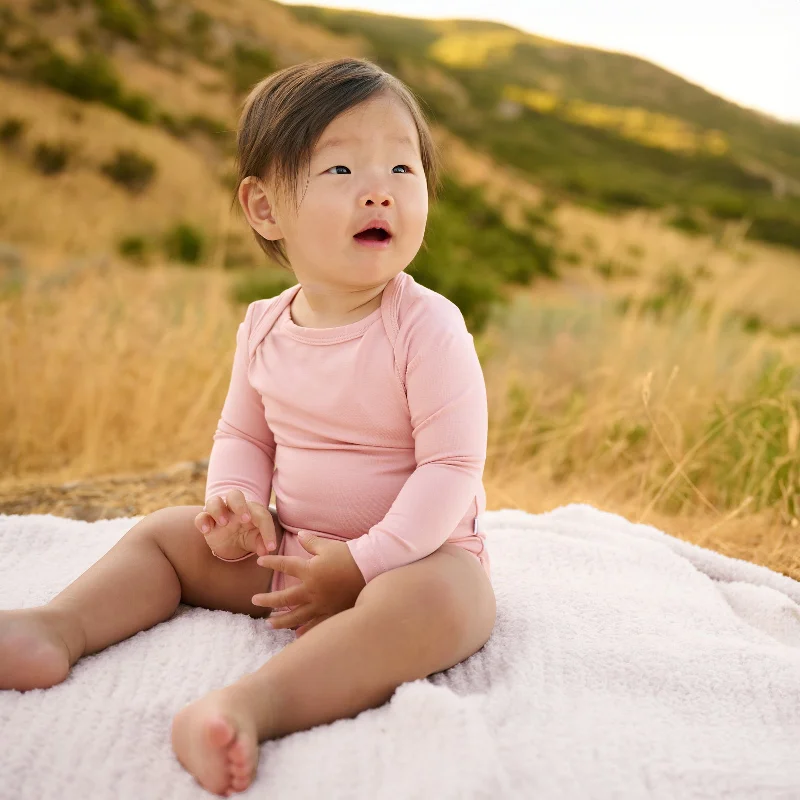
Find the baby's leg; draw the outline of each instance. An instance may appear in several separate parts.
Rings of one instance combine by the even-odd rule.
[[[399,685],[447,669],[472,655],[487,642],[495,621],[496,605],[491,583],[477,557],[457,545],[446,544],[427,557],[379,575],[362,590],[354,606],[324,620],[270,658],[259,670],[224,688],[212,692],[182,709],[173,720],[172,742],[179,760],[207,790],[222,795],[245,790],[255,777],[259,755],[258,742],[349,717],[386,702]]]
[[[171,617],[181,601],[191,605],[248,614],[255,617],[267,616],[272,610],[252,605],[252,595],[269,591],[273,571],[258,566],[255,558],[228,564],[213,556],[203,536],[193,525],[201,506],[176,506],[161,509],[145,517],[135,525],[97,562],[46,605],[29,609],[0,612],[0,689],[19,689],[45,688],[65,680],[70,668],[81,656],[99,651]],[[276,530],[282,534],[276,518]]]

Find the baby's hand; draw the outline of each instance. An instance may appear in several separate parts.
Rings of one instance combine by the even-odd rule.
[[[216,496],[209,499],[203,512],[199,513],[195,519],[195,525],[203,534],[210,549],[222,559],[233,559],[240,558],[250,553],[255,553],[260,556],[276,552],[279,542],[273,516],[263,505],[254,501],[246,501],[241,490],[231,490],[226,497]]]

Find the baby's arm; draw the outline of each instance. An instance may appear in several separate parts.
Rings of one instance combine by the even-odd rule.
[[[213,497],[227,497],[232,490],[240,490],[246,502],[258,503],[263,508],[268,508],[271,492],[275,453],[275,439],[266,421],[262,397],[249,382],[247,373],[249,360],[248,343],[255,305],[251,304],[237,332],[236,344],[229,388],[213,440],[208,469],[205,496],[205,507],[210,510]],[[214,550],[228,558],[245,555],[249,552],[231,542],[231,546]],[[238,529],[231,528],[231,538],[238,533]]]
[[[437,550],[453,532],[480,491],[488,439],[488,407],[484,377],[472,338],[457,307],[442,298],[417,321],[409,338],[409,359],[406,371],[406,390],[411,417],[417,467],[407,480],[385,517],[365,534],[347,542],[351,552],[367,583],[382,572],[416,561]]]

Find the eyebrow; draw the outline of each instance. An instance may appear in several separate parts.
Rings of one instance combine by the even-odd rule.
[[[330,138],[319,144],[315,149],[314,153],[318,154],[326,149],[343,145],[352,142],[359,142],[360,140],[354,137],[350,137],[346,138]],[[403,144],[408,144],[413,148],[415,145],[411,138],[406,135],[396,137],[391,137],[390,141]]]

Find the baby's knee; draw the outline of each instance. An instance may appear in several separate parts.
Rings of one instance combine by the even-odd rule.
[[[129,533],[153,538],[160,546],[174,545],[177,541],[181,543],[198,539],[205,545],[203,537],[195,523],[195,519],[202,512],[203,507],[199,505],[185,505],[183,506],[169,506],[158,509],[148,514],[134,526]]]

